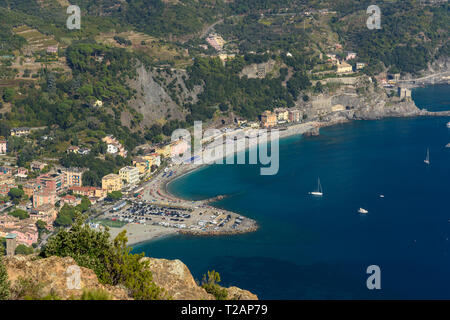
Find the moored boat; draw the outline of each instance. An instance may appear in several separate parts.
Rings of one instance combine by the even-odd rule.
[[[320,182],[320,178],[318,178],[318,189],[317,191],[309,192],[309,194],[316,196],[323,196],[323,192],[322,187]]]

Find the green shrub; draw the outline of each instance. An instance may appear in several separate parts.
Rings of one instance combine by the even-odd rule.
[[[9,213],[10,216],[13,216],[19,218],[21,220],[29,218],[29,214],[25,211],[20,209],[17,209]]]
[[[20,277],[15,283],[11,290],[11,298],[14,300],[61,300],[51,289],[51,292],[47,294],[44,293],[43,289],[45,286],[45,284],[34,279],[24,278]]]
[[[15,250],[15,254],[28,255],[33,253],[34,251],[32,247],[29,247],[23,244],[19,244],[16,248]]]
[[[112,299],[110,295],[107,291],[100,289],[85,290],[87,289],[83,290],[82,297],[81,295],[80,300],[110,300]]]
[[[0,250],[0,296],[0,300],[5,300],[9,299],[10,295],[10,283],[8,279],[8,275],[5,267],[2,260],[2,254],[1,252],[4,250]],[[0,243],[0,249],[1,249],[2,245]]]
[[[121,232],[112,242],[110,239],[109,230],[99,231],[94,230],[83,223],[84,217],[78,217],[70,230],[60,230],[58,234],[50,239],[42,252],[43,257],[56,256],[66,257],[70,256],[76,261],[78,265],[94,270],[100,282],[104,284],[115,285],[121,285],[127,288],[130,295],[135,299],[152,300],[165,298],[163,290],[157,286],[153,281],[152,274],[146,261],[142,260],[145,254],[131,254],[129,249],[126,245],[128,240],[126,236],[126,231]]]

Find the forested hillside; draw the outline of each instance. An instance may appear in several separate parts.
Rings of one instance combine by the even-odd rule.
[[[326,56],[329,52],[344,58],[348,51],[356,52],[358,59],[348,61],[354,68],[357,61],[367,66],[356,73],[374,76],[382,72],[417,74],[438,57],[448,56],[449,4],[441,1],[391,0],[387,1],[317,0],[176,0],[103,0],[79,0],[72,3],[80,6],[82,15],[81,30],[66,29],[66,1],[0,0],[0,56],[0,88],[2,99],[0,107],[0,136],[8,136],[9,128],[19,126],[49,126],[65,132],[59,138],[46,143],[53,144],[52,153],[61,153],[67,144],[94,144],[104,134],[114,134],[131,150],[140,143],[160,141],[176,127],[191,125],[195,119],[207,120],[234,115],[254,121],[263,110],[279,107],[292,107],[298,102],[323,91],[321,84],[311,85],[325,73],[334,71]],[[148,69],[154,81],[170,98],[170,104],[177,106],[185,119],[157,118],[144,121],[139,109],[130,102],[143,95],[142,88],[132,87],[129,80],[137,77],[136,68],[143,65]],[[370,30],[366,27],[367,7],[372,4],[380,5],[382,15],[382,29]],[[261,77],[247,76],[245,67],[264,69]],[[168,102],[143,107],[163,109],[157,114],[171,114],[164,111]],[[216,35],[224,43],[215,48],[207,41]],[[59,48],[56,55],[47,54],[46,49],[51,46]],[[175,79],[174,73],[178,68],[184,75]],[[102,101],[103,107],[92,107],[97,100]]]

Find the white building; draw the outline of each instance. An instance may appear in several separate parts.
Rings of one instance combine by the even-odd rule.
[[[107,153],[116,154],[119,150],[117,146],[113,144],[108,144],[107,147]]]
[[[124,180],[129,184],[133,185],[139,183],[139,169],[135,167],[129,166],[125,167],[124,167],[119,170],[119,174],[122,180]]]

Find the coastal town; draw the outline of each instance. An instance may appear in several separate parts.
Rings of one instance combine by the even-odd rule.
[[[0,295],[1,300],[183,300],[186,306],[161,310],[168,319],[193,316],[232,316],[280,318],[270,304],[222,304],[224,300],[367,299],[450,299],[449,283],[450,217],[447,209],[450,145],[450,45],[449,41],[450,7],[448,0],[394,0],[384,1],[326,0],[250,0],[204,1],[182,0],[79,0],[0,0]],[[222,300],[217,305],[195,306],[188,301]]]
[[[52,232],[61,228],[70,228],[70,222],[61,223],[66,217],[69,208],[88,213],[90,224],[93,228],[111,227],[111,235],[116,235],[119,231],[139,225],[144,231],[129,232],[130,244],[175,232],[199,235],[213,235],[249,232],[257,229],[257,222],[234,213],[212,207],[207,199],[200,201],[188,201],[173,197],[167,190],[167,184],[177,177],[198,167],[192,163],[173,163],[171,159],[183,154],[185,159],[194,159],[197,155],[193,154],[188,143],[183,140],[141,146],[133,150],[127,150],[121,142],[112,135],[106,135],[100,139],[105,149],[105,155],[126,159],[130,151],[134,154],[129,165],[118,168],[116,172],[104,175],[99,186],[85,185],[83,176],[89,169],[81,167],[66,167],[61,165],[59,159],[32,159],[23,166],[17,166],[17,158],[12,157],[7,137],[0,137],[0,238],[14,238],[17,243],[30,247],[40,246]],[[356,104],[359,100],[348,100],[347,105],[335,103],[331,99],[318,97],[309,107],[289,108],[282,107],[264,111],[255,122],[237,118],[231,126],[221,125],[220,133],[226,143],[243,133],[245,137],[251,130],[268,129],[280,129],[281,137],[296,134],[317,134],[320,127],[346,121],[354,117],[361,108]],[[397,101],[411,104],[411,90],[399,85],[399,75],[387,75],[388,79],[379,79],[378,86],[387,92],[394,91]],[[332,78],[336,81],[349,80],[354,71],[345,61],[356,58],[356,53],[349,52],[343,60],[331,53],[328,58],[342,77]],[[26,140],[32,134],[43,132],[46,128],[17,127],[10,130],[10,139],[19,138]],[[70,145],[64,153],[69,156],[88,157],[92,147]],[[354,84],[345,89],[348,93],[355,90]],[[364,76],[358,76],[352,81],[363,81]],[[52,139],[47,135],[42,135],[41,139]],[[239,152],[251,146],[244,144],[244,149],[234,151]]]
[[[62,223],[68,208],[74,208],[80,212],[88,212],[91,227],[100,229],[110,225],[113,235],[124,229],[138,225],[146,230],[134,234],[130,232],[130,243],[144,241],[156,237],[151,231],[157,229],[156,236],[177,232],[186,234],[205,235],[231,234],[254,231],[258,227],[256,221],[209,205],[211,201],[220,200],[223,196],[199,201],[187,201],[172,196],[167,190],[167,184],[173,179],[199,167],[192,163],[171,163],[173,157],[191,152],[189,145],[183,140],[152,146],[143,146],[138,156],[133,156],[131,164],[118,169],[117,173],[109,173],[101,178],[101,186],[96,187],[83,184],[83,176],[89,169],[80,167],[65,167],[59,164],[58,158],[48,162],[41,159],[34,159],[22,167],[14,166],[17,160],[10,156],[7,138],[0,137],[0,238],[14,238],[17,244],[36,247],[41,245],[51,233],[62,227],[70,228],[70,223]],[[273,112],[268,110],[261,114],[258,122],[248,122],[244,120],[237,120],[234,128],[226,127],[221,129],[221,134],[225,139],[250,130],[273,128],[281,129],[281,136],[308,132],[322,125],[315,121],[306,122],[298,109],[277,108]],[[129,153],[113,135],[107,135],[100,140],[105,144],[106,155],[125,158]],[[43,128],[18,127],[10,129],[10,137],[26,139],[33,132],[39,133]],[[90,148],[70,145],[66,150],[65,155],[87,157],[90,153]],[[250,147],[244,144],[244,148]]]
[[[95,218],[91,224],[92,228],[101,228],[107,225],[118,225],[139,224],[166,228],[169,233],[175,229],[182,233],[202,235],[229,234],[253,231],[257,229],[256,222],[235,213],[215,208],[209,205],[210,199],[199,201],[188,201],[175,198],[166,191],[166,184],[174,178],[194,168],[187,164],[171,164],[171,157],[188,151],[188,145],[182,140],[156,146],[132,159],[132,164],[119,169],[117,173],[110,173],[101,178],[101,187],[85,186],[83,182],[83,176],[89,169],[77,167],[63,167],[56,161],[31,160],[25,167],[13,166],[14,160],[8,154],[8,141],[4,138],[0,138],[0,197],[0,236],[7,239],[13,237],[18,245],[37,246],[48,237],[48,234],[62,227],[71,227],[61,222],[61,214],[68,208],[75,208],[80,211],[95,212]],[[235,130],[259,127],[263,128],[281,125],[300,123],[299,113],[295,110],[278,110],[272,115],[269,111],[261,115],[261,121],[257,126],[253,123],[240,122],[234,129],[227,128],[223,130],[224,135],[233,134]],[[101,139],[106,145],[106,153],[113,156],[127,157],[127,151],[119,141],[110,134]],[[11,136],[25,138],[32,132],[40,129],[20,127],[11,129]],[[69,155],[87,156],[90,152],[89,148],[71,146],[65,151]],[[101,223],[107,221],[111,223]]]

